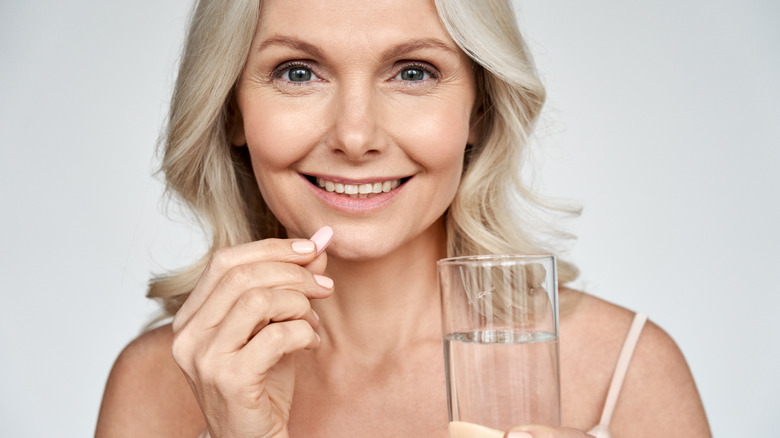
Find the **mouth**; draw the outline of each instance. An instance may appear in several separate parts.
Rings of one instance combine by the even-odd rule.
[[[407,177],[391,180],[385,180],[357,183],[347,183],[330,180],[323,178],[305,175],[306,179],[314,185],[325,191],[360,199],[370,198],[383,193],[388,193],[396,189],[406,183],[412,177]]]

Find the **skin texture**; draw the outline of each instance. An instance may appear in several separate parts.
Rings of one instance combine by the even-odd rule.
[[[280,2],[265,3],[263,14],[275,18],[261,23],[243,75],[238,85],[237,100],[243,127],[234,135],[233,144],[248,144],[258,184],[267,203],[291,236],[307,237],[327,223],[335,228],[335,240],[330,253],[337,258],[362,259],[379,257],[424,232],[442,215],[456,193],[466,144],[474,138],[470,128],[475,92],[470,60],[456,47],[442,27],[430,24],[432,6],[428,5],[428,15],[419,15],[420,5],[410,9],[402,2],[360,2],[348,6],[329,3],[302,13],[297,5]],[[310,194],[317,191],[302,175],[314,176],[345,183],[374,182],[410,178],[390,205],[378,210],[365,206],[333,206]],[[286,68],[290,64],[313,75],[309,82],[291,82]],[[405,81],[400,76],[410,70],[429,69],[419,81]],[[384,18],[397,16],[389,26]],[[319,26],[325,16],[329,26]]]
[[[320,1],[299,9],[297,4],[273,0],[265,3],[259,29],[237,91],[238,118],[233,121],[231,142],[250,151],[260,192],[293,239],[271,239],[219,250],[172,324],[150,331],[131,343],[118,358],[108,381],[97,427],[97,437],[153,436],[194,437],[208,427],[213,437],[317,436],[446,437],[447,421],[435,261],[445,255],[445,231],[441,218],[457,189],[466,144],[478,140],[473,124],[475,89],[469,59],[458,50],[439,22],[432,4],[411,0]],[[614,367],[633,313],[580,292],[562,290],[560,299],[571,309],[560,320],[562,420],[565,427],[553,430],[521,425],[516,429],[538,437],[581,437],[598,421]],[[709,436],[707,422],[690,371],[672,339],[651,322],[642,333],[611,426],[616,437],[673,436]],[[402,179],[406,183],[391,193],[361,200],[324,193],[307,175],[352,184]],[[326,224],[334,229],[332,240],[311,245],[306,239]]]

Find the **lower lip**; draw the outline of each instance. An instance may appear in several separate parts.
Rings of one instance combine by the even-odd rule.
[[[318,198],[331,207],[343,211],[351,213],[366,213],[381,209],[396,197],[407,184],[404,184],[388,192],[377,193],[370,197],[366,198],[356,198],[343,194],[339,194],[335,192],[330,192],[319,187],[306,180],[306,181]]]

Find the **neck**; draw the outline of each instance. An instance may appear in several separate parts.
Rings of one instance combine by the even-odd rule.
[[[381,258],[361,261],[351,261],[329,258],[327,273],[335,280],[335,293],[328,299],[313,302],[313,306],[321,318],[320,334],[324,344],[336,350],[358,349],[363,355],[390,354],[404,347],[440,337],[440,304],[436,276],[436,260],[444,257],[446,245],[446,234],[442,223],[438,222],[420,236]]]

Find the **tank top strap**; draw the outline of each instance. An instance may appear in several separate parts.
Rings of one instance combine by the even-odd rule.
[[[627,335],[615,368],[608,392],[601,418],[599,424],[590,431],[588,433],[597,438],[611,438],[609,427],[616,404],[633,354],[642,330],[648,318],[644,313],[636,313],[633,321]]]

